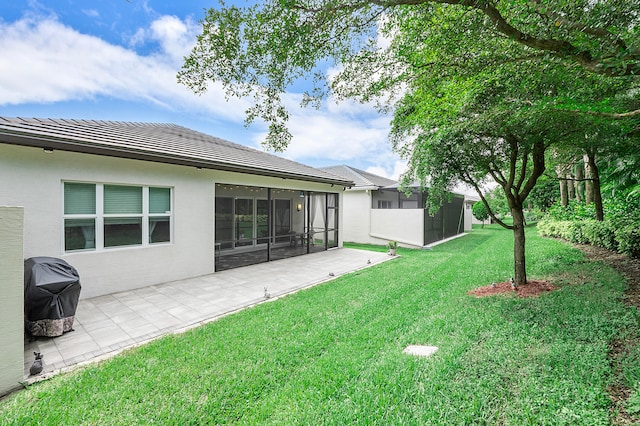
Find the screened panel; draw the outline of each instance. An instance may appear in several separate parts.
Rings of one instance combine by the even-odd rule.
[[[253,245],[254,224],[253,207],[253,199],[235,199],[235,232],[236,246],[248,246]]]
[[[96,214],[96,188],[95,184],[75,183],[64,183],[64,214]]]
[[[443,213],[445,217],[444,238],[452,237],[464,231],[463,208],[464,198],[453,197],[443,205]]]
[[[372,209],[389,208],[399,208],[399,199],[401,195],[397,190],[393,189],[394,190],[382,190],[372,191]]]
[[[158,188],[151,187],[149,190],[149,214],[161,214],[170,213],[171,209],[171,192],[170,188]]]
[[[104,214],[142,214],[142,187],[113,185],[104,185]]]
[[[267,200],[257,200],[257,218],[256,216],[258,244],[265,244],[268,242],[269,230],[268,222],[269,214],[269,205]]]
[[[424,245],[429,244],[439,240],[443,239],[444,232],[443,227],[444,226],[443,219],[442,209],[438,210],[438,212],[431,216],[428,209],[424,209],[425,222],[424,229]]]
[[[327,237],[327,248],[338,247],[338,194],[333,194],[329,193],[331,194],[327,194],[327,228],[328,232]]]
[[[215,243],[220,244],[220,248],[224,249],[233,247],[232,243],[233,237],[233,225],[234,221],[233,212],[233,199],[225,197],[216,197],[215,202]]]
[[[417,192],[412,192],[410,196],[407,197],[406,194],[400,194],[399,204],[401,209],[411,209],[424,208],[424,202],[422,206],[419,203],[419,196]]]
[[[278,236],[286,235],[287,237],[276,238],[276,242],[287,242],[291,241],[290,233],[292,232],[291,227],[291,200],[287,199],[276,199],[274,206],[275,235]]]

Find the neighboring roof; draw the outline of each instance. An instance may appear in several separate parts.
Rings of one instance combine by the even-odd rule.
[[[173,124],[123,122],[88,120],[52,119],[29,119],[0,117],[0,143],[10,144],[116,157],[203,168],[286,178],[345,186],[353,186],[352,180],[339,177],[309,166]]]
[[[339,165],[335,166],[321,167],[320,169],[322,170],[352,181],[355,183],[355,188],[364,187],[385,187],[390,185],[397,184],[397,182],[393,180],[345,165]]]
[[[457,183],[450,191],[450,193],[459,195],[463,195],[467,200],[475,201],[479,201],[480,199],[475,190],[465,184]],[[400,190],[401,183],[395,183],[385,187],[382,189],[393,189]],[[408,187],[412,189],[412,190],[417,191],[421,190],[421,185],[414,183]]]

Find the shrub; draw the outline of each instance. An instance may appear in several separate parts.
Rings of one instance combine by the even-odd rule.
[[[612,250],[616,250],[631,257],[640,257],[640,229],[636,223],[617,226],[610,221],[599,222],[594,220],[572,221],[563,220],[557,221],[546,217],[538,222],[537,228],[540,235],[564,239],[572,243],[585,244],[590,244],[606,248]]]
[[[562,206],[559,204],[555,204],[547,210],[547,215],[556,220],[574,220],[595,219],[595,208],[594,204],[585,204],[576,200],[570,200],[568,206]]]
[[[553,206],[547,211],[547,215],[538,222],[538,230],[541,235],[545,236],[561,238],[574,243],[595,245],[620,252],[632,257],[640,257],[640,194],[619,195],[604,201],[605,221],[594,221],[595,211],[593,204],[585,205],[574,200],[564,207],[557,204]]]
[[[583,244],[588,243],[588,240],[586,239],[583,231],[584,223],[583,221],[570,221],[569,224],[569,241],[574,243]]]
[[[571,221],[555,220],[547,216],[538,222],[537,227],[539,233],[544,236],[564,239],[569,240],[569,233],[568,231]]]
[[[484,221],[488,219],[489,217],[488,211],[487,211],[486,207],[482,201],[481,201],[474,203],[472,207],[472,213],[474,217],[478,220],[482,221],[484,227]]]
[[[618,251],[631,257],[640,258],[640,229],[637,224],[631,224],[615,229],[615,235],[618,245]]]
[[[612,223],[608,221],[600,221],[590,220],[584,222],[582,229],[585,240],[585,242],[612,250],[616,250],[618,247],[615,234],[615,229]]]

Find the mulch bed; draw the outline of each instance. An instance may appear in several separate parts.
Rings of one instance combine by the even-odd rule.
[[[552,291],[556,289],[556,287],[546,281],[534,280],[528,280],[526,285],[518,286],[514,289],[509,281],[491,284],[491,285],[480,287],[470,291],[466,294],[480,298],[499,294],[507,294],[512,293],[520,297],[536,297],[544,293]]]

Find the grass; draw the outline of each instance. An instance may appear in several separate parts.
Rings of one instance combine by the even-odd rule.
[[[0,424],[336,424],[539,424],[608,424],[611,406],[606,390],[613,376],[607,359],[607,342],[638,330],[634,312],[620,302],[625,285],[621,277],[605,265],[587,262],[581,253],[560,242],[539,238],[533,227],[527,231],[529,278],[550,279],[561,289],[531,300],[505,296],[478,299],[467,296],[466,291],[491,282],[507,280],[512,270],[512,232],[488,226],[429,251],[398,249],[401,258],[338,278],[330,282],[236,314],[180,335],[163,338],[110,360],[33,385],[0,403]],[[401,354],[408,344],[429,344],[441,348],[428,360]],[[384,247],[366,247],[385,252]]]

